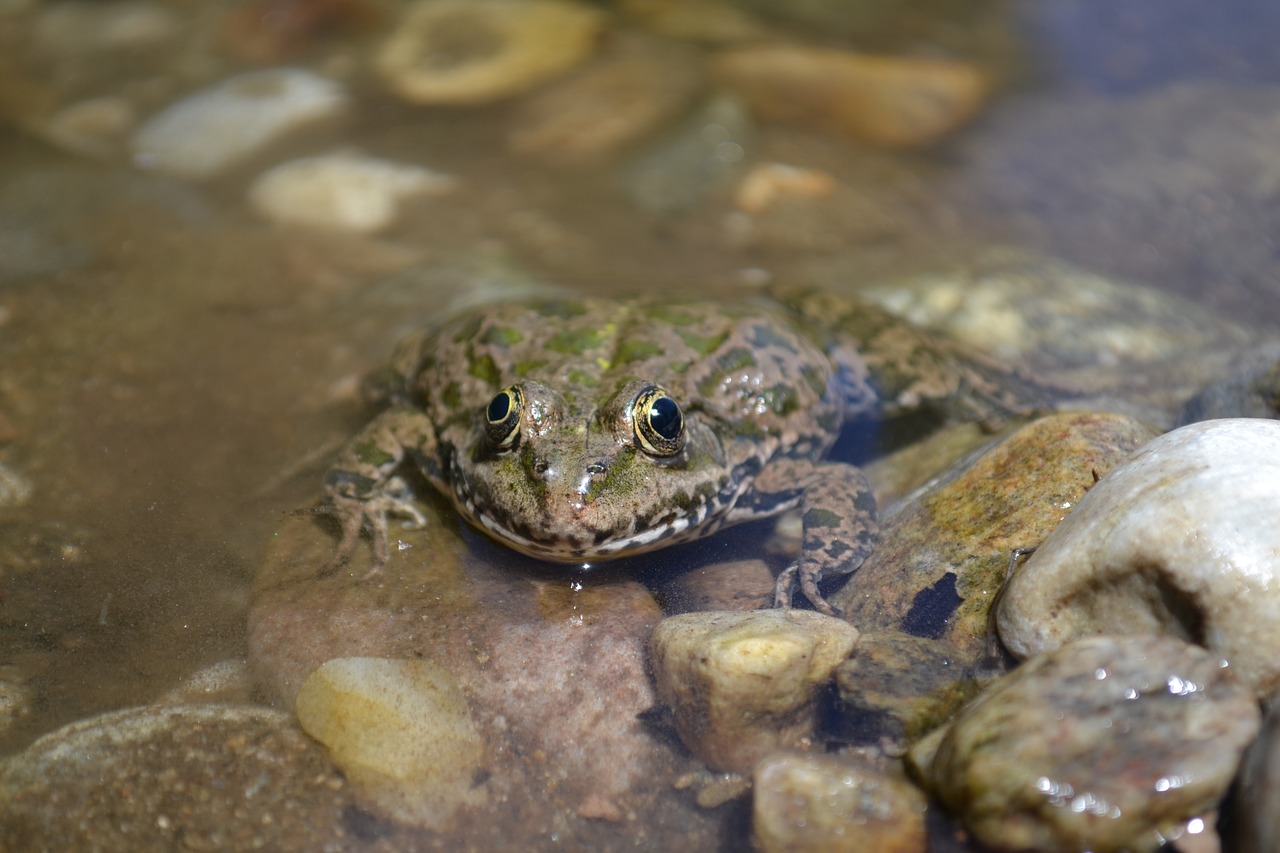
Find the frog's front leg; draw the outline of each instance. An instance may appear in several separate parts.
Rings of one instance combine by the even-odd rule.
[[[366,578],[382,570],[389,558],[388,514],[393,513],[408,516],[417,524],[426,524],[426,519],[409,498],[392,492],[388,487],[392,475],[408,451],[421,460],[433,457],[436,443],[434,428],[423,413],[411,409],[393,408],[381,414],[363,429],[345,446],[324,478],[325,491],[341,522],[341,538],[326,571],[343,564],[351,557],[358,543],[361,531],[367,525],[372,533],[373,561]]]
[[[828,615],[838,614],[819,592],[816,584],[825,578],[854,572],[873,550],[877,537],[876,502],[869,481],[858,467],[840,463],[788,459],[771,462],[756,480],[755,491],[800,492],[798,504],[802,514],[803,535],[802,552],[799,561],[786,569],[778,578],[775,591],[775,606],[789,608],[796,584],[818,611]]]

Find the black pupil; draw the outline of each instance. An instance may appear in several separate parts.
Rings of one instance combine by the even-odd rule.
[[[675,401],[669,397],[659,397],[653,401],[649,409],[648,418],[649,423],[656,433],[666,439],[673,440],[678,437],[682,424],[682,419],[679,408]]]
[[[500,422],[508,416],[511,410],[510,395],[505,391],[495,396],[490,402],[487,408],[487,417],[489,421],[495,423]]]

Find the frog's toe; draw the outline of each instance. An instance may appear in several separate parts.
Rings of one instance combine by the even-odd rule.
[[[349,562],[359,544],[362,532],[367,525],[371,534],[373,549],[373,558],[371,568],[363,577],[374,575],[381,571],[389,559],[387,509],[380,500],[364,501],[334,496],[332,500],[341,524],[341,535],[332,557],[322,570],[321,574],[329,574]]]
[[[821,577],[820,571],[804,571],[800,564],[796,563],[790,566],[778,576],[775,586],[775,608],[790,610],[795,589],[797,585],[815,610],[826,615],[837,617],[841,615],[840,611],[828,602],[817,588],[817,584]]]
[[[816,584],[822,575],[818,572],[809,572],[801,570],[798,574],[799,585],[806,598],[818,612],[830,616],[837,617],[841,615],[840,611],[828,602],[822,595]]]

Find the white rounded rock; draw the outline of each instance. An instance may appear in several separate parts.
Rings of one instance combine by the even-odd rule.
[[[1194,642],[1225,658],[1234,672],[1264,697],[1280,687],[1280,502],[1280,421],[1261,419],[1224,419],[1191,424],[1153,440],[1097,483],[1008,583],[996,614],[1000,636],[1012,653],[1022,659],[1060,646],[1078,637],[1107,634],[1169,634]]]
[[[452,178],[418,166],[397,163],[353,153],[339,153],[296,159],[274,167],[257,178],[249,190],[250,203],[262,216],[279,223],[371,234],[393,224],[403,199],[446,192],[456,185]]]
[[[281,68],[243,73],[183,98],[144,122],[130,140],[135,162],[139,167],[191,179],[208,179],[242,162],[290,134],[341,114],[347,104],[347,97],[338,84],[303,69]]]

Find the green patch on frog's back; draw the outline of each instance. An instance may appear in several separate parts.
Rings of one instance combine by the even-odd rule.
[[[715,359],[716,369],[700,380],[697,387],[700,394],[707,398],[715,394],[725,376],[753,368],[758,364],[755,355],[750,349],[743,347],[733,347]]]
[[[729,335],[728,331],[724,331],[710,335],[700,335],[685,329],[680,329],[677,333],[684,343],[701,356],[709,355],[725,343]]]
[[[561,331],[551,336],[546,342],[545,346],[555,352],[571,355],[581,355],[591,350],[597,349],[603,345],[605,337],[601,331],[593,328],[575,328]]]
[[[478,356],[473,355],[468,366],[468,373],[496,388],[500,384],[501,374],[500,370],[493,357],[486,353]]]
[[[664,353],[664,346],[654,341],[646,338],[624,340],[618,347],[614,354],[613,363],[617,365],[625,365],[658,357]]]
[[[504,349],[509,348],[523,341],[525,336],[520,330],[510,326],[493,325],[488,328],[480,339],[484,343]]]

